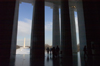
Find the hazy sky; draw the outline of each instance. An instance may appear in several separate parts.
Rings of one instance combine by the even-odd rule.
[[[32,4],[28,3],[24,3],[22,2],[19,6],[19,13],[18,22],[18,26],[17,41],[17,45],[19,45],[23,46],[24,42],[24,38],[26,38],[26,45],[30,45],[31,32],[31,28],[32,18],[34,6]],[[53,9],[47,6],[45,6],[45,44],[53,45],[52,44],[52,25],[53,13]],[[77,21],[77,17],[75,15],[76,21]],[[78,30],[76,31],[77,33],[78,36]],[[60,11],[59,9],[59,13],[60,15]],[[77,24],[76,22],[76,27],[77,25]]]

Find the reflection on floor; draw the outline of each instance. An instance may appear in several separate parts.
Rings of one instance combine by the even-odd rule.
[[[29,56],[31,55],[27,54],[18,54],[16,55],[15,66],[30,66],[30,64],[29,61],[30,63]]]
[[[32,63],[30,61],[30,55],[28,54],[16,54],[15,66],[34,66],[29,64]],[[52,53],[51,55],[46,53],[45,54],[45,61],[44,59],[45,63],[44,61],[44,66],[67,66],[65,65],[64,65],[61,58],[52,58]],[[77,55],[77,53],[76,55],[72,56],[75,57],[73,59],[74,63],[73,61],[73,66],[81,66],[80,63],[80,57],[78,57],[80,56],[76,57]],[[76,59],[77,60],[76,58],[78,58],[78,63],[77,63]],[[79,52],[78,54],[79,56]],[[67,63],[66,61],[65,63]],[[38,63],[38,62],[37,61],[37,63]]]

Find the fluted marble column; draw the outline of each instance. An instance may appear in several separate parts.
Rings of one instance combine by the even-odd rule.
[[[53,47],[55,47],[59,46],[60,48],[60,33],[59,20],[59,6],[54,4],[53,7]]]
[[[79,34],[79,38],[80,48],[80,52],[81,62],[81,66],[84,66],[85,62],[84,61],[84,53],[83,49],[86,44],[86,38],[85,25],[84,19],[83,6],[82,1],[80,0],[81,1],[77,1],[76,4],[77,12],[78,20]]]
[[[63,59],[62,60],[64,63],[65,61],[68,62],[63,65],[66,66],[68,65],[69,66],[69,65],[72,66],[72,46],[71,33],[71,26],[70,22],[69,9],[68,1],[62,0],[61,3],[61,43],[62,55]]]
[[[77,42],[76,35],[76,31],[75,18],[75,13],[74,15],[75,8],[72,6],[70,9],[70,17],[71,27],[71,31],[72,43],[72,52],[77,52]]]
[[[43,64],[44,60],[44,50],[45,52],[44,47],[44,0],[39,1],[41,0],[36,0],[34,6],[33,16],[32,25],[31,39],[31,43],[30,54],[31,58],[30,56],[30,62],[32,62],[31,66],[34,66],[32,65],[36,66],[40,66],[40,65],[44,66],[44,62]]]
[[[17,33],[18,23],[18,19],[19,7],[19,0],[17,0],[16,3],[14,15],[14,20],[13,25],[12,38],[11,48],[11,52],[10,59],[12,65],[12,61],[13,63],[13,65],[12,66],[14,65],[15,57],[16,53],[16,49],[17,39]]]
[[[13,32],[14,26],[13,28],[14,24],[14,20],[15,10],[16,0],[11,0],[13,1],[8,0],[2,1],[4,0],[0,0],[0,66],[9,66],[10,59],[11,53],[11,48]]]
[[[71,5],[73,6],[70,6],[69,10],[70,8],[69,12],[70,10],[70,16],[71,28],[71,32],[72,44],[72,49],[73,61],[76,61],[72,63],[74,64],[73,65],[77,66],[77,55],[76,57],[77,53],[77,41],[76,30],[75,17],[74,11],[76,10],[75,6]],[[70,4],[72,3],[74,2],[70,2]]]
[[[99,9],[100,6],[97,4],[100,4],[100,2],[96,0],[92,1],[87,1],[89,2],[82,0],[82,4],[79,0],[77,3],[78,7],[77,5],[78,9],[77,7],[77,11],[79,18],[78,16],[79,20],[78,18],[79,22],[79,28],[80,36],[79,34],[80,38],[80,42],[81,54],[81,59],[85,60],[84,59],[82,56],[82,50],[85,44],[87,44],[87,53],[88,63],[90,66],[94,66],[96,64],[99,66],[98,60],[99,61],[100,60],[98,56],[98,58],[95,58],[96,60],[94,63],[94,56],[93,58],[92,51],[93,49],[99,53],[100,53],[100,51],[98,49],[100,48],[99,43],[100,45],[100,34],[99,36],[100,32],[100,26],[99,28],[100,24],[100,18],[99,20],[100,16],[99,14],[100,14],[98,7]],[[84,33],[84,29],[85,27],[85,31]],[[84,35],[85,33],[86,35],[87,36]],[[84,66],[83,63],[82,66]],[[84,17],[83,16],[84,13]],[[82,19],[84,18],[84,20]],[[93,8],[90,8],[91,7]]]

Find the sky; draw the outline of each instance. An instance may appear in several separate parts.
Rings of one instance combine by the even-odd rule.
[[[23,46],[24,42],[24,37],[26,39],[25,42],[26,46],[30,46],[31,31],[31,28],[32,24],[31,26],[32,22],[32,18],[33,16],[32,17],[33,13],[34,6],[32,4],[28,3],[26,3],[22,2],[21,4],[20,2],[19,9],[18,23],[17,38],[17,45]],[[45,44],[53,45],[52,44],[52,27],[53,13],[53,9],[47,6],[45,6]],[[77,17],[75,15],[75,21],[77,21]],[[78,30],[76,30],[77,34],[78,37]],[[59,17],[59,20],[61,20],[61,17]],[[59,15],[60,13],[60,8],[59,10]],[[76,27],[77,25],[79,23],[76,23]],[[76,11],[75,14],[77,14]],[[77,26],[76,28],[78,28]]]
[[[74,14],[75,18],[75,22],[76,30],[76,34],[77,44],[79,44],[79,33],[78,22],[78,18],[76,10],[74,13],[75,15]]]
[[[24,42],[24,37],[26,40],[25,41],[26,43],[25,44],[29,46],[30,44],[31,32],[31,28],[32,24],[31,26],[32,22],[32,18],[33,16],[32,17],[33,13],[34,6],[32,4],[28,3],[26,3],[22,2],[19,6],[19,11],[18,24],[17,37],[17,45],[19,45],[23,46]],[[45,44],[53,45],[52,44],[52,15],[53,17],[52,9],[50,7],[46,6],[45,7]]]

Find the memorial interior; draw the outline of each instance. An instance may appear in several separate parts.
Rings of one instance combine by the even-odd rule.
[[[17,34],[18,16],[19,5],[21,2],[25,2],[30,3],[35,6],[34,7],[32,23],[31,39],[30,56],[30,66],[45,66],[44,61],[45,61],[44,42],[44,6],[48,6],[52,8],[53,10],[53,47],[57,46],[57,44],[60,48],[62,52],[62,54],[60,60],[62,65],[54,64],[59,62],[57,61],[59,60],[53,60],[53,66],[78,66],[77,62],[78,62],[77,55],[77,48],[75,23],[75,18],[74,14],[75,10],[77,12],[78,22],[79,33],[80,51],[80,62],[81,64],[79,66],[100,66],[100,30],[99,32],[100,26],[100,8],[99,10],[100,5],[100,1],[96,0],[68,0],[70,1],[66,0],[29,0],[0,0],[0,66],[14,66],[15,61],[16,49],[16,40]],[[59,21],[59,7],[61,10],[61,41],[60,43],[60,38]],[[86,46],[86,50],[83,50],[85,46]],[[39,48],[41,49],[38,49]]]

